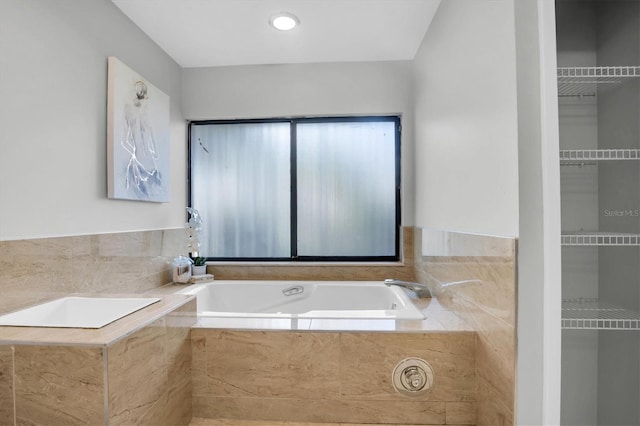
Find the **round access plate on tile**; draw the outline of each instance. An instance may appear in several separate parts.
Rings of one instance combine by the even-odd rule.
[[[399,362],[394,369],[392,375],[392,382],[396,391],[403,395],[416,397],[423,395],[429,391],[433,385],[434,381],[434,375],[432,367],[425,361],[420,358],[407,358]]]

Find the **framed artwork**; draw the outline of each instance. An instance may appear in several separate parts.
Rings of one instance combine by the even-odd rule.
[[[108,198],[118,199],[157,202],[166,202],[170,201],[169,186],[169,156],[170,152],[169,125],[169,97],[115,57],[108,57],[107,146]]]

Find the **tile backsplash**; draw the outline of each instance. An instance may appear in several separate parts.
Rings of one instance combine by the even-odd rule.
[[[0,241],[0,314],[22,308],[39,302],[73,293],[141,293],[163,285],[172,281],[170,262],[175,257],[186,252],[186,232],[184,228],[174,229],[7,241]],[[403,228],[403,246],[404,258],[402,262],[374,265],[350,264],[336,264],[312,266],[292,263],[232,264],[209,265],[207,271],[218,279],[308,280],[383,280],[387,278],[414,280],[413,255],[413,228]]]
[[[185,229],[160,230],[23,240],[0,241],[0,313],[11,311],[45,300],[73,293],[140,293],[171,282],[170,260],[184,252],[185,241]]]

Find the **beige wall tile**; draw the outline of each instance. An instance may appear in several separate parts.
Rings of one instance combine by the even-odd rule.
[[[46,300],[77,292],[115,292],[140,293],[171,282],[170,259],[184,252],[184,229],[172,230],[146,231],[110,234],[7,241],[0,242],[0,292],[3,296],[0,300],[0,314],[19,309]]]
[[[412,424],[408,424],[388,423],[375,423],[375,426],[420,426],[422,425]],[[359,424],[353,423],[340,423],[339,426],[369,426],[372,424],[370,423],[366,424],[358,423]],[[463,426],[461,425],[454,425],[448,424],[445,426]],[[289,426],[296,426],[294,425],[286,425]]]
[[[341,426],[337,423],[320,423],[298,422],[267,421],[242,420],[230,419],[218,419],[194,418],[190,424],[190,426]]]
[[[340,366],[342,381],[342,395],[349,398],[394,399],[405,400],[409,397],[398,394],[393,387],[391,380],[393,370],[398,363],[409,356],[423,359],[431,365],[434,371],[434,385],[430,392],[422,396],[410,399],[436,401],[474,401],[476,397],[475,392],[475,333],[341,333],[341,347],[342,361]]]
[[[160,424],[173,425],[188,425],[192,417],[192,401],[193,389],[191,368],[192,364],[191,337],[191,326],[195,321],[196,304],[195,300],[172,312],[166,318],[166,328],[167,332],[165,345],[168,374],[163,397],[145,417],[142,423],[152,426]],[[157,413],[155,418],[149,413]]]
[[[71,248],[63,241],[47,239],[40,239],[36,240],[8,241],[0,242],[0,292],[3,296],[0,300],[0,314],[24,307],[44,299],[56,297],[67,293],[67,283],[71,273],[64,268],[55,268],[59,265],[67,265],[71,258]]]
[[[245,420],[223,419],[194,418],[190,424],[190,426],[368,426],[372,423],[362,424],[364,423],[321,423],[299,422],[266,421]],[[418,426],[420,425],[415,425],[391,423],[376,423],[376,426]],[[449,426],[462,426],[460,425],[446,425]]]
[[[195,329],[192,333],[194,384],[194,416],[205,417],[273,421],[374,423],[445,424],[445,405],[447,401],[475,401],[475,333],[356,333],[274,332]],[[396,394],[390,382],[391,373],[396,364],[408,356],[421,356],[433,365],[436,376],[434,390],[423,398],[412,398]],[[195,377],[206,362],[206,384]],[[461,417],[464,406],[452,406],[453,416]]]
[[[192,419],[191,388],[189,383],[183,383],[179,385],[171,385],[167,391],[163,392],[160,398],[154,402],[148,411],[142,415],[140,419],[135,424],[141,425],[156,426],[160,425],[165,426],[182,426],[189,425]]]
[[[162,235],[162,231],[153,230],[155,231],[137,232],[130,232],[103,234],[96,235],[93,237],[97,242],[97,255],[101,258],[122,258],[135,259],[160,256],[161,252]]]
[[[344,418],[347,422],[356,423],[395,423],[418,424],[443,424],[445,420],[444,416],[445,412],[444,403],[440,402],[394,401],[386,401],[382,403],[379,401],[368,400],[366,401],[348,401],[342,402],[342,407],[343,413],[340,418]]]
[[[0,345],[0,425],[13,425],[14,420],[13,401],[13,360],[12,347],[7,345]]]
[[[194,329],[191,336],[192,358],[192,377],[193,395],[207,395],[207,369],[206,367],[207,363],[206,342],[207,340],[206,335],[202,335],[198,329]]]
[[[187,384],[191,384],[192,347],[191,346],[191,326],[195,324],[196,318],[196,301],[194,300],[173,311],[165,317],[166,329],[166,334],[165,353],[168,372],[168,379],[169,385],[181,386]]]
[[[503,403],[493,387],[482,378],[478,378],[478,393],[479,397],[477,411],[477,426],[511,426],[515,424],[514,414],[514,410]]]
[[[496,322],[497,326],[483,331],[478,332],[477,373],[478,378],[483,378],[495,389],[499,399],[509,407],[515,407],[515,351],[505,349],[508,348],[515,348],[515,328],[506,326],[500,327],[500,322]],[[482,323],[486,326],[491,324],[488,320]]]
[[[190,327],[193,323],[196,303],[190,302],[160,320],[113,344],[108,349],[109,411],[111,425],[127,424],[158,425],[187,425],[192,417],[192,384],[191,379],[192,349],[190,337]]]
[[[234,331],[209,330],[206,343],[207,396],[239,396],[333,398],[339,396],[339,342],[337,333]]]
[[[162,395],[167,384],[167,373],[166,354],[164,345],[166,329],[163,321],[159,321],[138,331],[125,339],[119,341],[109,347],[108,354],[109,413],[111,425],[130,424],[138,422]]]
[[[370,423],[365,424],[361,423],[320,423],[298,422],[266,421],[243,420],[229,419],[219,419],[199,418],[195,417],[190,424],[190,426],[367,426],[372,424]],[[417,425],[390,423],[376,423],[376,426],[420,426]],[[449,426],[463,426],[461,425],[446,425]]]
[[[460,402],[447,402],[445,406],[446,414],[446,425],[454,424],[463,425],[461,424],[470,425],[475,425],[476,421],[476,403]]]
[[[179,425],[181,426],[188,425],[193,416],[192,401],[192,395],[193,397],[191,382],[181,384],[183,386],[176,386],[168,388],[166,404],[161,406],[161,412],[163,416],[165,424],[172,425]],[[147,422],[148,426],[153,426],[162,422],[156,421],[154,422]]]
[[[452,256],[459,257],[463,256],[482,257],[492,256],[503,257],[515,257],[516,242],[513,238],[455,232],[429,229],[422,229],[422,236],[419,246],[416,242],[416,246],[420,248],[422,256]]]
[[[478,387],[477,424],[492,425],[505,424],[509,416],[513,416],[515,402],[515,372],[516,276],[516,240],[483,236],[482,237],[437,231],[426,231],[416,229],[415,241],[416,265],[416,277],[421,281],[429,284],[440,303],[454,311],[470,324],[478,334],[477,344],[476,379],[483,384],[482,389],[491,391],[493,398],[488,398],[486,393]]]
[[[103,352],[101,348],[64,347],[56,346],[15,346],[16,404],[17,424],[53,425],[104,424],[104,412]]]
[[[452,309],[464,310],[456,305],[461,300],[471,302],[492,315],[510,324],[515,325],[515,266],[513,262],[485,258],[461,259],[454,261],[437,258],[427,261],[428,267],[427,273],[438,283],[435,293],[441,302]]]
[[[506,404],[513,407],[515,403],[515,357],[516,337],[515,326],[508,324],[492,315],[469,300],[460,298],[456,302],[461,314],[476,330],[478,334],[478,340],[476,366],[476,373],[478,377],[484,377],[496,390],[501,400]]]
[[[395,424],[399,423],[427,425],[442,425],[445,421],[445,408],[443,402],[406,401],[344,400],[320,399],[268,398],[234,397],[216,397],[194,396],[194,417],[202,417],[273,421],[285,419],[296,422],[369,423],[378,424],[390,423]]]

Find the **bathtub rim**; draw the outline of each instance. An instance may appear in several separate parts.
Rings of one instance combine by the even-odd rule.
[[[394,286],[385,286],[384,281],[364,280],[360,281],[330,280],[215,280],[210,282],[187,285],[175,292],[179,294],[185,294],[197,296],[197,292],[204,287],[219,284],[232,284],[236,285],[261,283],[282,285],[287,287],[297,284],[313,283],[326,284],[345,284],[350,287],[361,285],[378,285],[388,290],[406,306],[407,316],[391,315],[392,310],[368,310],[370,312],[384,312],[384,315],[358,315],[355,313],[362,313],[366,310],[325,310],[323,315],[306,313],[298,314],[258,313],[239,312],[197,311],[198,318],[279,319],[294,319],[303,320],[307,319],[350,320],[391,320],[420,321],[427,319],[420,307],[416,305],[415,301],[420,299],[413,297],[404,289]],[[347,316],[339,312],[351,312],[354,314]],[[208,312],[208,315],[204,315],[200,312]]]

